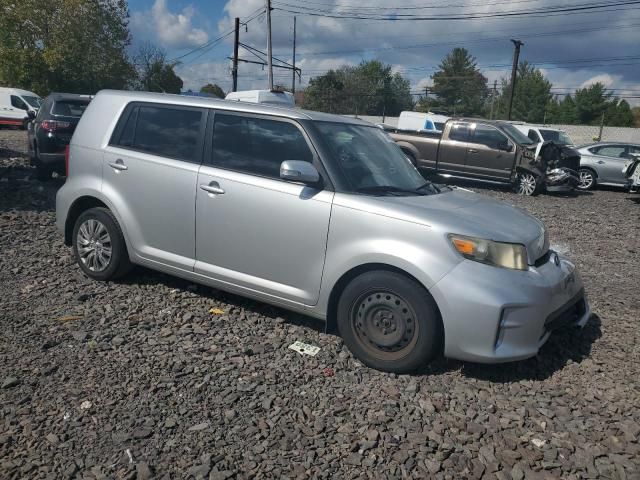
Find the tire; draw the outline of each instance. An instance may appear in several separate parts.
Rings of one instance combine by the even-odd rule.
[[[525,196],[534,196],[539,194],[541,189],[541,185],[540,178],[534,174],[530,172],[526,171],[518,172],[516,182],[514,188],[516,193]]]
[[[73,252],[77,262],[83,272],[89,277],[95,280],[105,281],[120,278],[132,269],[121,228],[112,213],[107,208],[92,208],[82,213],[75,222],[72,237]],[[88,251],[79,252],[83,245],[87,245]]]
[[[579,184],[575,187],[579,190],[584,191],[592,190],[596,186],[597,182],[597,177],[596,173],[592,170],[588,168],[580,168],[578,171],[579,179]]]
[[[437,305],[428,292],[416,282],[398,273],[387,271],[371,271],[362,274],[352,280],[346,287],[342,293],[337,306],[337,324],[339,332],[350,351],[367,366],[382,371],[398,373],[407,373],[427,364],[441,352],[443,341],[443,329]]]
[[[42,182],[46,182],[52,179],[52,170],[49,168],[40,164],[41,165],[37,165],[36,170],[36,177],[38,181]]]

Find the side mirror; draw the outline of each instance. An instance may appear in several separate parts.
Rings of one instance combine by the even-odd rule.
[[[30,109],[27,113],[28,118],[32,120],[36,118],[36,115],[35,111],[31,110]]]
[[[309,162],[297,160],[286,160],[281,163],[280,170],[280,179],[307,184],[315,184],[320,180],[320,176],[316,168]]]

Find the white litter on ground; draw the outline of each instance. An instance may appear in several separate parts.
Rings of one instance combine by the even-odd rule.
[[[296,341],[288,347],[288,348],[293,350],[301,354],[306,355],[314,356],[320,351],[320,347],[315,346],[311,345],[298,341]]]

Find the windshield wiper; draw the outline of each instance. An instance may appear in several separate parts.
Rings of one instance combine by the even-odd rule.
[[[416,189],[406,189],[390,185],[377,185],[373,186],[362,187],[355,190],[360,193],[407,193],[415,195],[420,195],[422,196],[427,194],[421,192]],[[417,188],[422,188],[427,185],[424,185]]]

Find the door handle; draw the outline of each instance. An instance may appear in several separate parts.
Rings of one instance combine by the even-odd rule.
[[[225,190],[221,188],[217,182],[210,182],[210,184],[201,184],[200,187],[203,190],[211,194],[224,194]]]
[[[114,162],[109,163],[110,166],[116,170],[121,171],[129,170],[128,169],[128,168],[124,163],[122,159],[119,159]]]
[[[597,161],[598,164],[604,164],[605,162],[601,160]]]
[[[470,148],[468,149],[468,153],[478,153],[478,150]]]

